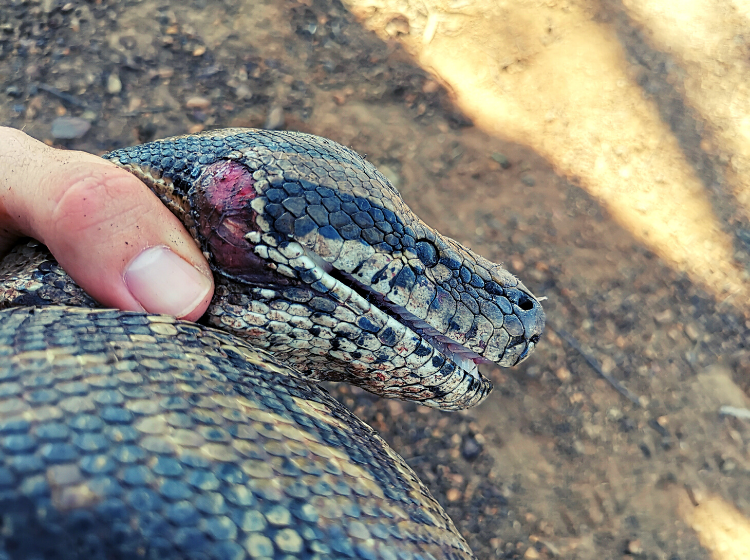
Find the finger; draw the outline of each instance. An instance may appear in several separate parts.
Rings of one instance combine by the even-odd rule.
[[[131,174],[100,158],[81,152],[54,150],[15,129],[0,128],[0,254],[12,246],[19,237],[30,236],[44,243],[63,267],[79,285],[103,305],[128,310],[144,310],[154,313],[164,313],[191,320],[199,318],[207,308],[213,293],[213,280],[209,267],[198,246],[179,221],[146,186]]]

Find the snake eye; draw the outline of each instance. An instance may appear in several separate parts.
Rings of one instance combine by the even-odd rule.
[[[438,263],[439,257],[438,251],[434,244],[431,241],[423,239],[416,242],[415,246],[417,255],[421,262],[428,268],[434,267]]]

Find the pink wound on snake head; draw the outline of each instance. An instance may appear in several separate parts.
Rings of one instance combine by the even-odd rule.
[[[236,161],[222,160],[206,168],[200,178],[192,205],[199,215],[198,229],[205,249],[212,253],[214,263],[219,271],[238,279],[253,282],[267,280],[270,272],[265,262],[254,253],[254,245],[245,238],[246,234],[254,230],[258,231],[255,218],[257,214],[250,204],[258,195],[254,186],[255,182],[249,169]]]

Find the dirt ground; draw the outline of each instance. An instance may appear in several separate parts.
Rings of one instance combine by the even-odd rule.
[[[334,0],[123,1],[0,0],[0,121],[55,145],[98,153],[131,144],[191,131],[230,126],[273,126],[325,135],[368,156],[393,182],[410,206],[429,224],[493,260],[503,262],[538,295],[547,297],[548,330],[534,356],[516,370],[488,370],[496,389],[483,405],[462,413],[443,413],[408,403],[384,401],[346,387],[331,387],[333,393],[378,431],[402,454],[447,510],[480,559],[511,558],[721,560],[750,557],[750,419],[750,346],[750,323],[735,300],[720,300],[664,261],[613,220],[599,202],[569,180],[555,173],[547,160],[528,148],[486,135],[452,103],[450,94],[393,41],[381,41]],[[663,112],[688,154],[699,142],[672,103]],[[645,66],[643,85],[658,89],[660,72],[636,57],[631,64]],[[733,236],[750,244],[750,232],[739,225]],[[621,37],[637,53],[638,35]],[[728,198],[716,195],[715,204],[729,205]]]

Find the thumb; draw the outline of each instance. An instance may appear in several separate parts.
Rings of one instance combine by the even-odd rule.
[[[209,267],[198,246],[179,221],[146,186],[131,174],[109,162],[87,153],[52,149],[17,130],[0,127],[0,254],[10,249],[19,237],[30,236],[44,243],[62,266],[78,284],[104,306],[168,314],[192,320],[199,318],[207,308],[213,292],[213,282]]]

